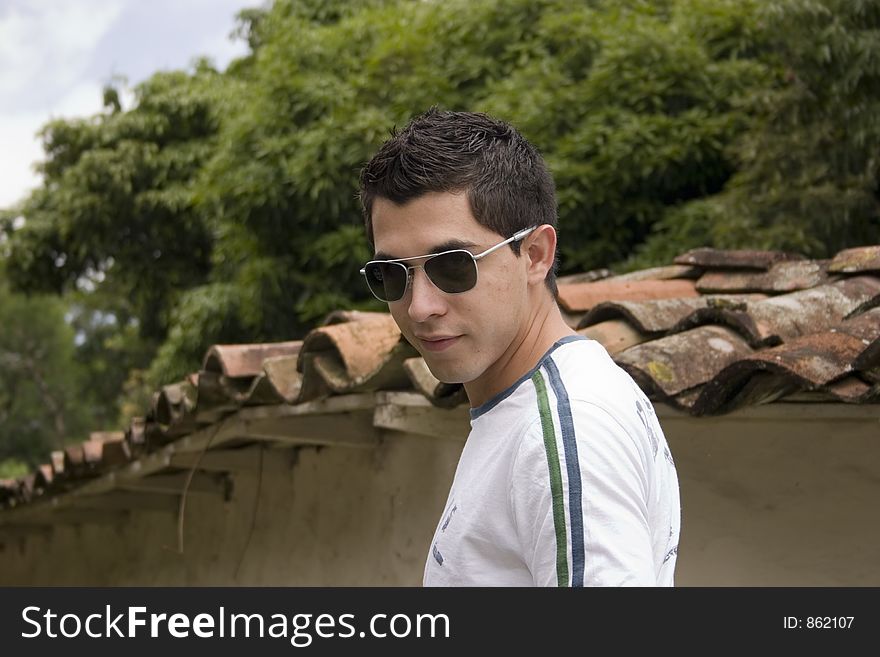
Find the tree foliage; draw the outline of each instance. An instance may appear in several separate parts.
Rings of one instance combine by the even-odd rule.
[[[673,210],[654,226],[654,234],[643,247],[639,264],[664,258],[681,249],[707,244],[729,248],[773,248],[799,251],[817,257],[826,257],[845,247],[880,242],[880,60],[880,2],[876,0],[775,0],[761,6],[757,16],[768,47],[763,58],[773,75],[768,84],[751,88],[743,106],[750,118],[748,129],[741,131],[728,149],[736,169],[721,192]]]
[[[63,292],[75,290],[85,280],[110,291],[120,307],[112,309],[137,320],[143,337],[161,341],[166,335],[168,315],[180,290],[205,280],[210,268],[211,231],[194,198],[193,181],[212,151],[217,129],[217,83],[222,76],[202,64],[192,76],[181,72],[157,74],[136,89],[136,107],[123,113],[110,97],[108,111],[87,119],[53,120],[41,132],[46,157],[39,167],[44,183],[17,208],[5,215],[22,214],[27,222],[12,234],[6,270],[11,283],[22,291]]]
[[[73,331],[63,320],[63,302],[52,296],[27,297],[11,292],[0,277],[0,398],[0,470],[14,474],[16,461],[32,467],[38,464],[50,450],[59,448],[71,439],[82,438],[87,426],[94,418],[90,417],[86,406],[79,403],[80,388],[85,382],[74,355]]]
[[[763,241],[823,256],[850,245],[877,241],[880,234],[878,185],[880,165],[880,2],[864,0],[829,0],[825,2],[786,2],[766,7],[765,15],[770,31],[787,35],[775,46],[781,66],[780,80],[769,91],[756,94],[753,103],[758,120],[756,128],[743,136],[736,146],[740,169],[729,187],[732,200],[747,218],[746,229],[756,228]]]

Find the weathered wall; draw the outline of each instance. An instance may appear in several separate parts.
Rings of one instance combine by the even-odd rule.
[[[190,495],[187,500],[183,556],[177,554],[177,519],[172,513],[133,512],[130,520],[118,526],[84,525],[54,528],[51,535],[5,541],[0,555],[0,584],[57,585],[266,585],[289,586],[332,585],[420,585],[429,542],[444,504],[452,473],[463,443],[390,433],[378,449],[336,447],[265,450],[263,476],[259,486],[259,503],[254,517],[258,478],[255,472],[235,474],[233,497],[225,503],[220,496]],[[247,537],[254,519],[254,528],[246,547]]]
[[[265,450],[258,505],[254,516],[258,479],[256,472],[236,473],[232,499],[201,495],[189,495],[185,520],[184,555],[176,554],[177,520],[173,513],[135,511],[126,522],[110,526],[84,525],[54,527],[51,534],[5,540],[0,526],[0,584],[55,585],[419,585],[429,542],[447,493],[462,442],[388,432],[378,449],[338,447]],[[830,417],[803,416],[793,407],[770,413],[710,419],[695,419],[660,413],[678,467],[683,505],[683,526],[676,580],[678,585],[800,585],[837,586],[880,585],[880,523],[876,523],[880,489],[880,418],[865,416],[859,421]]]
[[[838,417],[803,416],[799,407],[785,412],[785,405],[777,404],[777,418],[676,420],[668,418],[663,422],[679,472],[683,510],[683,524],[676,583],[680,585],[781,586],[880,586],[880,525],[877,521],[880,498],[880,409],[874,408],[875,417],[856,421],[846,419],[846,407],[837,408]]]

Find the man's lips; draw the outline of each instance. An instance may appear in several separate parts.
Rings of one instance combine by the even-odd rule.
[[[416,336],[423,347],[429,351],[438,352],[443,351],[456,343],[461,336]]]

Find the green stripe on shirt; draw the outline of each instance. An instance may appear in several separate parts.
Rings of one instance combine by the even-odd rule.
[[[540,370],[536,370],[531,378],[536,389],[546,455],[549,469],[553,515],[557,547],[556,565],[557,569],[557,585],[561,587],[568,587],[569,578],[567,552],[567,539],[563,491],[562,487],[561,468],[556,443],[555,431],[545,382]]]

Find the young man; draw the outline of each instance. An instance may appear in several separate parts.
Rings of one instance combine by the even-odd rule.
[[[628,375],[615,365],[601,345],[575,333],[565,322],[556,302],[556,201],[553,181],[541,156],[513,127],[482,114],[434,110],[415,118],[403,131],[393,134],[361,172],[361,195],[368,237],[376,252],[362,271],[373,294],[386,303],[399,328],[441,382],[462,382],[470,402],[471,429],[427,557],[424,585],[503,586],[672,585],[680,528],[679,488],[675,466],[651,404]]]

